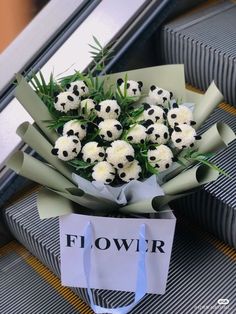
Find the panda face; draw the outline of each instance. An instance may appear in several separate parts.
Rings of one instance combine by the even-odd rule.
[[[113,141],[117,139],[121,136],[123,130],[122,126],[118,120],[114,119],[107,119],[99,123],[98,127],[99,129],[99,135],[102,139],[111,142],[109,141]]]
[[[63,92],[59,94],[55,97],[55,99],[54,106],[56,110],[63,112],[69,112],[67,111],[78,109],[80,104],[80,98],[74,95],[73,93],[69,92]]]
[[[196,132],[194,128],[189,125],[185,124],[179,124],[179,125],[174,127],[174,130],[171,136],[172,141],[175,147],[182,149],[189,147],[193,147],[196,139],[199,139],[199,136],[196,135]]]
[[[89,142],[83,146],[81,153],[82,153],[82,157],[85,162],[92,163],[96,162],[103,161],[105,157],[105,149],[102,147],[96,142],[92,141],[93,142]]]
[[[173,95],[173,93],[166,90],[157,86],[153,85],[150,87],[149,96],[150,97],[155,100],[157,105],[163,105],[168,103],[172,97]]]
[[[137,180],[141,175],[141,168],[138,161],[136,160],[134,160],[134,161],[128,164],[128,166],[123,169],[118,169],[118,174],[120,178],[121,179],[125,182],[129,182],[133,180]]]
[[[127,139],[130,143],[135,144],[139,144],[139,143],[143,144],[144,143],[147,136],[146,132],[146,128],[143,125],[137,124],[133,126],[130,126],[130,130],[129,128],[127,135]]]
[[[88,98],[83,100],[82,100],[80,105],[81,111],[81,113],[83,116],[87,114],[87,115],[91,113],[95,108],[96,102],[93,100]]]
[[[68,161],[74,159],[79,153],[81,149],[81,143],[77,136],[63,136],[61,137],[59,137],[55,143],[55,145],[51,152],[52,152],[52,154],[56,156],[60,159],[64,161]]]
[[[152,105],[146,104],[144,104],[144,110],[143,115],[142,115],[144,119],[147,123],[146,123],[147,125],[155,123],[162,123],[164,122],[166,118],[166,114],[164,110],[159,106]]]
[[[169,135],[169,131],[167,126],[163,124],[155,124],[157,123],[150,125],[147,129],[146,134],[147,132],[147,140],[152,143],[157,144],[166,144],[168,141],[170,137]]]
[[[123,140],[117,140],[111,143],[111,147],[108,147],[106,151],[106,158],[108,162],[118,169],[125,168],[130,162],[134,161],[134,150],[132,146],[130,144]]]
[[[137,101],[141,96],[141,90],[143,86],[143,83],[140,81],[137,82],[132,80],[128,80],[126,86],[126,95],[127,97],[131,97],[134,101]],[[121,78],[117,80],[117,85],[118,85],[121,92],[124,97],[125,91],[125,82]]]
[[[63,135],[66,136],[70,136],[74,135],[78,137],[81,140],[83,140],[86,135],[86,127],[84,123],[82,123],[78,120],[74,119],[75,120],[71,120],[64,124],[63,131]]]
[[[179,124],[185,124],[192,125],[196,124],[193,120],[193,114],[191,110],[187,107],[183,105],[179,105],[175,103],[174,105],[173,103],[173,108],[169,110],[167,117],[169,125],[172,127]]]
[[[159,171],[157,172],[161,172],[168,169],[172,164],[173,162],[173,154],[171,150],[168,146],[164,145],[161,145],[148,150],[148,160],[151,165]]]
[[[106,161],[102,161],[100,162],[99,162],[93,167],[92,172],[92,176],[95,181],[97,181],[101,182],[105,184],[109,184],[114,180],[115,176],[115,170],[113,166]]]
[[[67,91],[73,93],[77,96],[83,97],[87,95],[88,95],[89,91],[86,82],[81,80],[77,80],[79,81],[72,82],[66,85],[66,87]]]
[[[119,117],[121,110],[116,100],[104,100],[95,106],[95,110],[97,111],[97,115],[99,118],[106,119],[116,119]]]

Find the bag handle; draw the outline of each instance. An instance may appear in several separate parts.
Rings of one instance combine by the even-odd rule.
[[[108,313],[109,314],[125,314],[132,310],[144,296],[146,292],[147,288],[146,265],[145,266],[146,244],[145,238],[146,232],[146,224],[141,224],[139,231],[139,253],[137,274],[135,296],[134,301],[130,304],[126,306],[114,308],[105,308],[94,304],[93,298],[90,286],[90,281],[91,259],[91,249],[92,241],[94,237],[93,227],[91,221],[89,221],[85,228],[85,244],[83,256],[83,263],[85,276],[87,285],[87,289],[91,307],[96,314]]]

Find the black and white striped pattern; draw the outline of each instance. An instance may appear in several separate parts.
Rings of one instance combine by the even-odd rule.
[[[236,4],[229,1],[223,1],[216,5],[212,5],[208,8],[205,8],[196,12],[187,14],[170,22],[163,27],[161,34],[161,47],[162,60],[164,64],[173,64],[180,63],[185,65],[185,69],[186,81],[192,85],[205,91],[213,79],[214,80],[228,102],[236,107],[236,66],[235,62],[236,54]]]

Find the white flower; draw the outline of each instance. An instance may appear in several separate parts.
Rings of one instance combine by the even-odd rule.
[[[191,126],[186,124],[179,124],[179,125],[174,127],[174,130],[171,136],[172,141],[174,146],[180,149],[182,149],[188,147],[192,147],[197,137],[196,138],[196,133],[195,129]]]
[[[76,95],[80,97],[85,96],[89,93],[89,91],[85,81],[79,80],[78,81],[72,82],[66,85],[67,91],[75,93]]]
[[[153,85],[150,87],[149,96],[150,98],[154,99],[157,105],[164,105],[168,103],[172,97],[173,95],[173,93],[166,90],[160,87]]]
[[[132,146],[130,144],[123,140],[117,140],[111,143],[111,147],[108,147],[106,151],[107,156],[106,158],[108,162],[112,164],[115,168],[123,168],[128,165],[128,163],[133,161],[134,159],[134,150]]]
[[[84,116],[87,112],[87,114],[91,113],[91,112],[95,107],[96,104],[95,101],[89,98],[82,100],[80,105],[81,111],[81,112]]]
[[[105,149],[102,147],[96,142],[92,141],[93,142],[89,142],[83,146],[82,151],[82,157],[85,162],[94,163],[94,162],[103,161],[105,157]]]
[[[141,94],[141,89],[143,85],[144,84],[140,81],[137,82],[133,80],[128,80],[126,86],[126,97],[132,97],[133,100],[136,101],[140,98]],[[120,91],[123,96],[125,95],[125,82],[121,78],[117,80],[117,83],[119,87]],[[117,90],[118,92],[118,89]]]
[[[173,159],[173,154],[171,150],[168,146],[164,145],[160,145],[160,146],[148,150],[148,160],[150,164],[160,172],[161,172],[167,169],[172,165]]]
[[[141,173],[141,168],[138,161],[136,160],[132,161],[134,162],[129,163],[126,167],[122,169],[118,169],[118,174],[121,179],[126,182],[128,182],[132,180],[136,180],[140,177]]]
[[[141,114],[141,119],[142,119],[149,123],[149,124],[158,123],[162,123],[164,122],[166,118],[166,114],[164,110],[159,106],[153,105],[144,104],[144,111],[142,115]],[[140,118],[139,119],[140,121]]]
[[[52,148],[52,153],[53,155],[58,156],[58,158],[64,161],[66,161],[74,159],[79,153],[81,149],[81,143],[77,136],[61,136],[56,140],[53,150]]]
[[[116,100],[104,100],[95,106],[95,108],[97,112],[97,116],[103,119],[117,119],[120,115],[121,110]]]
[[[56,110],[63,112],[67,112],[70,110],[78,109],[80,104],[80,98],[74,95],[73,93],[69,92],[62,92],[55,97],[55,101],[54,106]]]
[[[168,141],[170,136],[169,135],[169,131],[167,126],[163,124],[159,124],[155,123],[156,124],[152,124],[148,127],[146,132],[148,136],[147,135],[147,140],[152,143],[159,144],[166,144]]]
[[[133,126],[130,126],[130,130],[129,128],[127,135],[127,140],[131,143],[135,144],[144,143],[147,136],[146,132],[146,128],[143,125],[137,124]]]
[[[107,184],[109,184],[114,180],[115,176],[115,170],[113,166],[112,165],[105,161],[100,161],[102,162],[99,162],[93,167],[92,172],[92,176],[95,181],[98,181]]]
[[[63,129],[63,135],[72,136],[70,135],[75,135],[81,140],[83,140],[86,135],[86,126],[78,120],[74,119],[75,120],[71,120],[65,123]]]
[[[191,110],[187,107],[183,105],[181,105],[173,104],[173,108],[169,110],[168,114],[167,115],[168,122],[171,127],[173,127],[177,124],[183,124],[194,125],[195,123],[193,120],[193,114]]]
[[[109,141],[113,141],[117,139],[121,136],[122,132],[122,126],[118,120],[112,119],[107,119],[99,123],[98,127],[100,131],[99,132],[99,136],[104,140]]]

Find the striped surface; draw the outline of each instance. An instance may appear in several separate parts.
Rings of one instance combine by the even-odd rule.
[[[147,295],[144,299],[131,313],[136,314],[166,314],[179,313],[183,314],[206,313],[232,313],[236,312],[236,301],[235,297],[236,291],[235,279],[236,273],[236,252],[224,244],[218,241],[212,236],[207,235],[182,221],[178,221],[170,267],[170,271],[166,294],[162,296],[151,295]],[[46,265],[58,276],[60,275],[59,262],[59,240],[58,219],[39,220],[36,205],[36,193],[33,194],[7,209],[6,214],[6,218],[12,232],[26,248],[42,261]],[[99,290],[94,290],[95,301],[103,306],[115,306],[127,303],[132,300],[132,294],[128,293]],[[227,298],[231,301],[228,306],[219,306],[217,302],[219,298]],[[83,300],[87,301],[87,295],[84,289],[75,289],[75,291]],[[57,314],[70,312],[56,311]]]
[[[184,63],[185,69],[186,81],[192,85],[204,90],[208,87],[211,81],[214,80],[221,90],[227,102],[236,106],[236,67],[235,63],[236,53],[236,4],[230,1],[220,1],[220,3],[213,5],[191,12],[168,23],[163,28],[161,38],[161,44],[163,63],[167,64]]]
[[[77,314],[81,313],[92,314],[92,312],[88,306],[81,300],[67,287],[62,287],[58,278],[44,266],[24,248],[19,243],[12,241],[11,243],[5,246],[0,249],[0,269],[1,291],[0,314],[47,314],[60,313]]]

